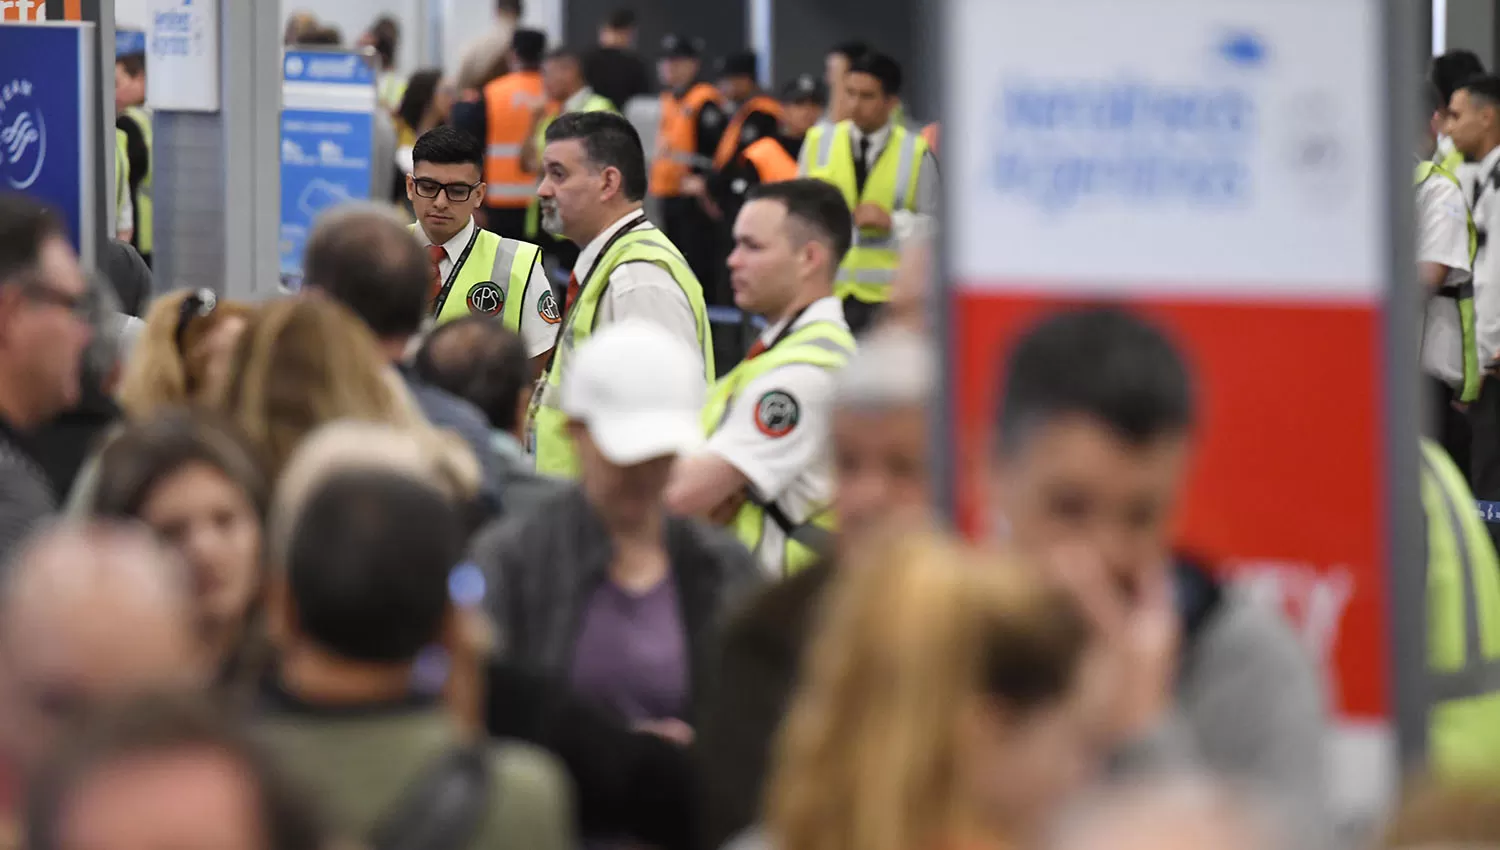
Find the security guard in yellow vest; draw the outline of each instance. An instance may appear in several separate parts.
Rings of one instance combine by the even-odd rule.
[[[742,362],[713,386],[702,416],[709,439],[704,451],[679,461],[667,494],[668,506],[677,513],[706,516],[729,525],[773,576],[800,570],[827,553],[832,531],[833,474],[830,424],[833,412],[836,374],[855,352],[855,341],[832,289],[839,264],[849,247],[852,219],[839,191],[821,180],[799,179],[754,188],[734,225],[735,247],[728,260],[736,305],[771,322]]]
[[[1493,778],[1500,774],[1500,560],[1462,474],[1439,445],[1424,439],[1421,445],[1421,493],[1427,529],[1428,557],[1427,569],[1428,667],[1430,676],[1429,755],[1431,769],[1442,778]]]
[[[561,386],[566,380],[575,349],[600,326],[626,319],[639,319],[655,323],[682,341],[689,350],[700,352],[705,387],[715,374],[712,343],[702,287],[678,249],[641,211],[647,188],[647,172],[639,135],[624,117],[604,111],[563,114],[548,127],[542,161],[542,180],[538,188],[544,229],[583,247],[568,284],[564,307],[564,322],[555,352],[533,396],[526,435],[539,472],[560,477],[577,477],[578,460],[561,406]]]
[[[445,126],[432,129],[418,139],[413,149],[413,173],[407,176],[407,193],[418,219],[412,230],[426,243],[431,263],[431,316],[439,324],[472,314],[499,317],[505,326],[523,337],[536,374],[540,374],[561,326],[561,309],[542,268],[538,245],[502,237],[478,227],[472,215],[484,197],[481,166],[483,150],[477,140],[459,130]]]
[[[152,261],[154,246],[153,220],[154,216],[153,191],[153,130],[151,113],[142,106],[130,106],[116,120],[116,128],[125,134],[129,184],[134,215],[132,243],[149,266]]]
[[[803,144],[799,164],[801,175],[824,180],[839,188],[852,212],[856,230],[852,247],[839,272],[835,293],[843,299],[847,320],[857,334],[870,324],[879,306],[889,300],[889,288],[899,261],[898,249],[901,235],[911,230],[913,215],[936,216],[938,203],[937,166],[925,140],[896,120],[902,77],[900,66],[890,57],[871,52],[851,61],[849,71],[843,76],[844,100],[852,117],[836,124],[813,127]]]
[[[125,131],[115,128],[115,238],[123,242],[132,242],[134,235],[134,207],[131,195],[129,181],[128,143]]]
[[[581,56],[567,48],[559,48],[550,54],[542,64],[543,85],[548,101],[540,106],[533,116],[532,128],[520,156],[522,169],[533,174],[540,172],[541,153],[545,146],[546,128],[561,114],[592,111],[619,112],[614,104],[587,85],[583,73]],[[545,234],[540,227],[540,202],[534,196],[527,210],[525,229],[526,237],[542,245],[545,253],[556,260],[556,265],[569,270],[578,258],[579,248],[567,240]]]

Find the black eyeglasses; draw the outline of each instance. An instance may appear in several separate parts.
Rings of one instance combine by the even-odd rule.
[[[203,288],[190,293],[182,302],[174,337],[175,343],[179,354],[184,354],[183,345],[187,330],[193,318],[204,318],[212,314],[218,306],[217,294],[211,289]]]
[[[481,183],[443,183],[426,178],[418,178],[413,180],[414,189],[418,196],[429,199],[436,198],[440,192],[444,192],[450,201],[457,203],[466,202]]]

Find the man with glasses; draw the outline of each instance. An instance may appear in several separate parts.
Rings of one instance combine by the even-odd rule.
[[[420,137],[413,148],[413,172],[407,177],[407,192],[419,222],[413,227],[426,244],[430,260],[430,314],[439,324],[468,315],[484,315],[499,318],[506,327],[522,336],[536,375],[554,344],[561,321],[561,309],[544,273],[538,245],[500,236],[478,227],[473,214],[483,201],[485,186],[482,176],[482,148],[476,139],[451,127],[437,127]]]
[[[57,497],[30,446],[30,433],[80,400],[80,363],[91,333],[85,310],[88,282],[59,221],[35,202],[21,195],[0,194],[0,565],[6,561],[17,543],[55,510]]]

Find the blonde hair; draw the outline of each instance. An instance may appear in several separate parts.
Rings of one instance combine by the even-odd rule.
[[[320,426],[343,418],[408,427],[426,425],[393,369],[388,366],[368,328],[343,307],[323,298],[289,298],[268,303],[254,315],[236,347],[220,406],[241,427],[273,480],[278,477],[300,442]]]
[[[777,850],[901,850],[937,846],[973,829],[977,819],[962,783],[969,770],[960,736],[961,720],[979,698],[996,698],[1020,713],[1060,699],[1069,690],[1088,637],[1081,614],[1056,592],[1038,585],[1029,572],[1002,557],[927,533],[879,543],[844,563],[809,655],[809,666],[784,726],[768,799],[768,824]]]
[[[242,302],[220,301],[212,312],[205,316],[191,315],[183,325],[182,314],[184,302],[194,294],[188,290],[162,296],[153,302],[127,359],[117,399],[127,416],[133,419],[148,417],[166,408],[182,406],[200,400],[209,368],[208,355],[200,349],[201,343],[214,331],[227,322],[238,320],[249,321],[255,310]],[[181,323],[183,328],[181,348],[176,337]]]
[[[452,435],[427,426],[401,427],[377,423],[346,420],[325,425],[305,439],[290,458],[279,481],[270,513],[270,538],[278,561],[285,553],[295,522],[308,498],[333,475],[352,470],[384,470],[407,476],[434,487],[455,504],[464,504],[478,496],[481,477],[480,465],[466,444]]]

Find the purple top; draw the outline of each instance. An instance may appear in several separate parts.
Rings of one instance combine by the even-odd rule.
[[[630,722],[685,717],[688,693],[688,653],[675,582],[670,576],[642,594],[635,596],[607,580],[597,588],[587,603],[572,660],[571,681],[575,690],[587,699],[611,709]]]

